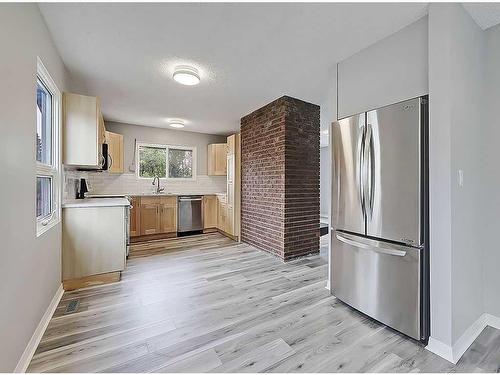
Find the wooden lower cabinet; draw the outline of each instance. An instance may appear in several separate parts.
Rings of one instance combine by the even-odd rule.
[[[203,224],[204,229],[209,229],[217,227],[217,218],[218,220],[217,211],[217,196],[210,196],[208,195],[203,197]]]
[[[141,197],[140,214],[140,235],[147,235],[156,234],[160,233],[161,229],[161,224],[160,207],[159,198]]]
[[[140,236],[140,197],[132,197],[131,202],[132,207],[130,211],[130,237],[133,237]]]
[[[177,232],[177,198],[172,196],[152,197],[147,196],[145,197],[132,197],[132,204],[133,207],[130,214],[130,236],[133,237]]]
[[[168,233],[177,232],[177,197],[160,197],[160,213],[161,233]]]
[[[223,232],[227,232],[227,208],[226,197],[224,196],[219,196],[217,197],[218,205],[217,210],[218,214],[217,223],[217,228]]]
[[[130,214],[130,236],[134,237],[177,233],[177,196],[137,196],[132,198],[132,208]],[[203,229],[217,229],[231,236],[235,236],[235,225],[233,220],[230,219],[234,217],[234,206],[229,203],[230,197],[224,194],[219,195],[207,195],[203,197]]]
[[[226,205],[226,215],[225,232],[233,236],[234,236],[234,224],[232,219],[233,217],[233,207]]]

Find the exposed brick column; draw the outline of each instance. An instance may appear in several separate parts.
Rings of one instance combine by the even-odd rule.
[[[242,240],[286,260],[305,255],[319,252],[319,217],[320,213],[319,182],[320,136],[320,107],[291,97],[284,96],[242,118],[241,123],[241,175],[242,181],[241,196],[241,236]]]

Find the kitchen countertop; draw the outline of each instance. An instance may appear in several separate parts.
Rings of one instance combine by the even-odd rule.
[[[125,198],[116,197],[114,198],[90,198],[69,200],[62,204],[62,208],[74,208],[95,207],[106,207],[125,206],[129,206],[130,202]]]

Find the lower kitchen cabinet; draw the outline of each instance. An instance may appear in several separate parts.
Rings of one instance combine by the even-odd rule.
[[[141,197],[140,212],[140,235],[146,235],[157,234],[161,232],[161,223],[160,206],[159,197]]]
[[[62,278],[64,282],[87,277],[122,271],[125,267],[126,247],[126,238],[125,217],[127,208],[123,206],[117,206],[107,207],[98,206],[94,207],[70,207],[62,209],[62,226]]]
[[[217,197],[208,195],[203,197],[203,223],[204,229],[209,229],[217,227],[217,218],[218,220],[217,211]]]
[[[170,233],[177,232],[177,197],[160,197],[160,213],[161,233]]]
[[[135,237],[139,236],[177,232],[177,198],[169,196],[153,197],[145,196],[147,197],[133,197],[132,203],[133,207],[131,214],[130,227],[130,231],[131,237]],[[137,212],[133,211],[137,208]]]
[[[132,197],[131,199],[131,203],[132,207],[130,210],[130,236],[133,237],[140,236],[140,198],[138,197]]]
[[[226,196],[224,195],[220,195],[218,196],[217,197],[217,210],[218,214],[217,223],[217,228],[222,231],[227,233],[227,207]]]

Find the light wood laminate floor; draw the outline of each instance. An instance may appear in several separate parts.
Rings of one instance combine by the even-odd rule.
[[[500,332],[488,327],[469,349],[457,366],[453,365],[425,350],[421,345],[370,319],[339,301],[326,290],[327,264],[323,258],[317,256],[284,263],[248,245],[236,243],[218,234],[205,235],[135,244],[121,282],[65,293],[45,333],[28,370],[32,372],[385,372],[498,371],[500,362]],[[78,301],[76,312],[64,313],[70,301]]]

